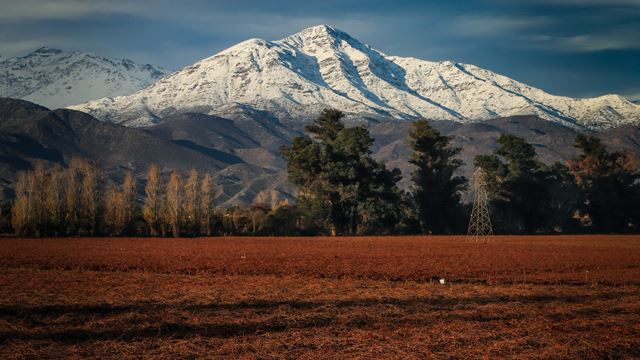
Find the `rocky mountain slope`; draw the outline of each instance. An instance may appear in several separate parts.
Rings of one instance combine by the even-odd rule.
[[[101,99],[70,107],[89,113],[100,119],[132,126],[149,126],[169,115],[181,112],[193,112],[225,116],[229,106],[242,106],[269,113],[285,122],[312,118],[321,108],[332,107],[360,117],[379,118],[447,120],[464,123],[518,115],[534,115],[574,129],[606,129],[628,124],[640,124],[640,107],[617,95],[609,95],[588,99],[578,99],[553,95],[477,66],[447,61],[435,62],[406,57],[390,56],[365,44],[337,29],[322,25],[306,29],[278,41],[250,39],[167,76],[145,89],[128,96]]]
[[[286,182],[286,176],[282,171],[282,160],[277,158],[271,166],[254,165],[256,161],[244,159],[272,158],[276,156],[243,131],[242,126],[225,119],[203,119],[198,114],[193,118],[188,114],[175,118],[166,119],[161,126],[142,129],[127,128],[120,125],[102,122],[85,113],[65,109],[51,110],[23,100],[0,98],[0,196],[6,198],[12,196],[12,188],[18,171],[31,168],[36,161],[43,161],[47,164],[66,163],[74,156],[97,161],[104,169],[110,181],[119,181],[128,169],[132,169],[141,180],[152,163],[160,164],[166,171],[175,169],[185,173],[192,168],[213,174],[217,189],[217,197],[219,205],[249,203],[263,190],[277,189],[281,198],[292,198],[293,189]],[[268,139],[270,134],[254,137]]]
[[[132,169],[142,181],[150,163],[159,163],[167,171],[174,169],[186,172],[193,167],[213,174],[217,188],[217,201],[220,206],[252,203],[261,191],[276,191],[280,198],[294,199],[296,190],[287,182],[285,161],[279,154],[279,147],[290,143],[292,138],[301,134],[303,125],[293,123],[286,126],[267,114],[242,107],[233,108],[232,119],[197,113],[184,113],[167,116],[155,125],[143,128],[132,128],[100,121],[84,113],[71,110],[50,110],[22,100],[0,99],[0,187],[5,197],[11,197],[11,190],[18,171],[30,168],[38,160],[51,164],[58,162],[65,163],[75,155],[101,163],[110,180],[119,181],[127,169]],[[533,116],[515,116],[468,124],[452,121],[431,121],[443,133],[454,137],[453,145],[462,147],[461,159],[466,163],[461,172],[470,177],[474,155],[492,152],[496,147],[496,139],[503,133],[509,133],[523,137],[533,144],[541,160],[548,163],[567,160],[578,155],[572,141],[578,132],[574,129]],[[401,169],[405,176],[400,185],[406,190],[410,187],[409,173],[411,169],[407,161],[406,134],[411,124],[407,121],[390,119],[367,124],[374,139],[374,156],[388,166]],[[640,157],[640,129],[636,126],[622,126],[596,134],[612,149],[629,149]],[[362,119],[353,118],[348,122],[363,124]]]
[[[125,59],[121,60],[113,60],[86,53],[65,51],[43,47],[22,57],[0,58],[0,97],[20,98],[34,102],[50,108],[58,108],[103,97],[112,97],[122,95],[127,95],[151,85],[167,73],[165,69],[148,65],[141,65]]]

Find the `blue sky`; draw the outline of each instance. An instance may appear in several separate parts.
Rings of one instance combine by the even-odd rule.
[[[215,1],[193,0],[172,1],[166,0],[0,0],[0,56],[21,55],[41,46],[93,52],[103,56],[129,59],[176,69],[211,55],[247,38],[278,39],[309,26],[327,24],[342,30],[362,41],[389,54],[416,57],[431,60],[451,60],[478,65],[556,94],[583,97],[616,92],[632,99],[640,99],[640,0],[497,0],[467,1],[339,0],[309,1],[225,0]]]

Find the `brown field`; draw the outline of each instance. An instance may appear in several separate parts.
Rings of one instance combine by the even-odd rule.
[[[486,245],[467,241],[461,237],[268,238],[155,239],[147,238],[0,239],[0,358],[224,358],[542,358],[547,359],[640,358],[640,236],[526,236],[520,237],[498,237]]]

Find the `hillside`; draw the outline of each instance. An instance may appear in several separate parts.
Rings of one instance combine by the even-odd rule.
[[[302,124],[284,124],[262,112],[236,108],[233,117],[225,118],[195,113],[185,113],[168,116],[155,125],[143,128],[132,128],[101,121],[81,112],[70,110],[50,110],[22,100],[0,99],[0,180],[4,186],[6,196],[11,196],[11,187],[17,171],[29,168],[38,158],[48,163],[65,162],[75,155],[97,161],[106,169],[110,179],[118,181],[126,169],[133,169],[142,180],[150,163],[160,163],[166,170],[177,169],[185,172],[193,167],[213,173],[218,189],[218,204],[222,206],[251,203],[260,192],[275,190],[281,198],[294,199],[295,190],[287,181],[285,160],[280,156],[279,147],[290,143],[293,137],[302,134]],[[509,133],[523,137],[533,144],[541,160],[548,163],[567,160],[578,154],[572,142],[578,132],[570,128],[532,116],[516,116],[489,120],[481,123],[462,124],[454,121],[431,121],[443,133],[454,137],[453,145],[464,148],[460,157],[466,164],[462,171],[467,176],[471,175],[474,155],[492,152],[501,133]],[[366,124],[375,140],[374,156],[389,167],[398,167],[406,175],[401,184],[404,189],[408,189],[410,168],[407,159],[406,135],[411,122],[389,119],[374,122],[363,119],[350,118],[349,124]],[[596,134],[612,149],[628,149],[640,156],[640,130],[634,126],[624,126]]]

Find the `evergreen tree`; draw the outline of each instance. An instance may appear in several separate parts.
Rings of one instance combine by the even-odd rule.
[[[414,185],[412,190],[413,200],[416,206],[423,233],[451,233],[459,229],[462,222],[463,214],[460,203],[461,192],[466,188],[466,178],[454,175],[463,162],[456,158],[461,149],[450,146],[451,138],[440,134],[437,130],[430,126],[426,120],[419,120],[414,122],[409,134],[410,157],[409,162],[415,167],[411,175]]]
[[[572,225],[572,209],[575,209],[576,188],[563,165],[557,163],[552,166],[547,166],[537,160],[535,148],[520,137],[504,134],[498,139],[498,148],[494,154],[475,156],[475,166],[484,168],[488,175],[487,179],[490,203],[495,227],[500,231],[508,233],[526,233],[545,232],[570,229]]]
[[[299,187],[298,196],[301,208],[306,212],[308,217],[317,219],[333,234],[359,234],[388,232],[397,225],[400,214],[400,191],[396,185],[400,178],[399,169],[389,170],[372,158],[371,148],[373,141],[366,129],[362,127],[346,128],[341,121],[343,114],[335,110],[325,110],[314,122],[306,128],[308,135],[294,138],[291,147],[283,147],[282,152],[287,161],[287,170],[290,181]]]
[[[582,191],[582,197],[579,208],[579,213],[595,232],[604,233],[630,231],[630,226],[640,228],[640,164],[637,158],[629,152],[621,151],[609,153],[598,138],[581,134],[576,137],[575,146],[581,150],[581,154],[575,159],[569,162],[569,167]]]

